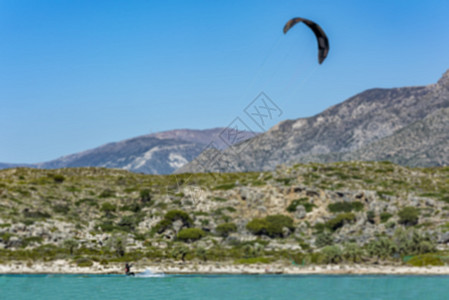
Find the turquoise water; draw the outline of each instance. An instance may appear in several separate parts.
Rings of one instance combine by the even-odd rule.
[[[418,299],[422,300],[449,299],[449,276],[347,276],[337,275],[333,276],[315,275],[308,276],[274,275],[175,275],[158,278],[135,278],[118,275],[106,275],[102,276],[88,275],[0,275],[0,299],[152,299],[277,299],[350,300],[358,299],[363,300],[385,300]]]

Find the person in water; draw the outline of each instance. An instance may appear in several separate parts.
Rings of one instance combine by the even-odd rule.
[[[125,266],[125,271],[126,275],[130,276],[134,276],[135,275],[133,271],[132,273],[131,270],[132,264],[126,263]]]

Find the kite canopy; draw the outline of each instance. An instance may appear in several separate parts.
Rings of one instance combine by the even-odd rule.
[[[319,25],[314,22],[307,19],[301,18],[293,18],[286,23],[283,30],[284,34],[288,32],[292,27],[298,23],[302,22],[306,24],[314,33],[317,39],[318,43],[318,59],[320,65],[323,61],[324,61],[328,54],[329,50],[329,42],[327,37],[323,30]]]

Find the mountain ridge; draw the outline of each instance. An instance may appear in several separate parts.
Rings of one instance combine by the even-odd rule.
[[[264,171],[275,169],[278,165],[287,163],[302,162],[304,158],[312,156],[320,162],[325,162],[316,158],[322,156],[338,158],[339,153],[352,152],[369,144],[389,136],[413,123],[423,119],[428,115],[440,109],[449,107],[449,70],[436,83],[424,86],[385,89],[375,88],[364,91],[311,117],[283,121],[276,125],[266,132],[240,145],[235,145],[221,152],[218,159],[214,159],[209,153],[204,153],[195,160],[179,169],[175,173]],[[204,166],[204,161],[208,161],[207,167]]]
[[[169,174],[180,167],[192,160],[202,152],[209,142],[213,140],[219,149],[225,149],[227,144],[218,137],[227,128],[215,128],[202,130],[184,129],[166,131],[144,135],[106,144],[80,152],[63,156],[54,160],[33,164],[0,164],[0,168],[8,168],[22,166],[44,169],[53,169],[71,167],[86,167],[90,166],[122,169],[149,174]],[[248,138],[253,136],[258,133],[242,131],[244,138]]]

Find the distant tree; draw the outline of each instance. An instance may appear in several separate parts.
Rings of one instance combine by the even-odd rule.
[[[189,251],[189,248],[186,246],[182,244],[176,244],[174,248],[173,248],[171,252],[171,256],[176,259],[181,259],[184,263],[185,259],[185,258]]]
[[[218,225],[215,229],[215,230],[219,236],[224,237],[230,236],[229,235],[230,233],[235,232],[237,231],[237,227],[235,223],[231,223],[227,222],[229,223],[225,223]]]
[[[405,207],[398,212],[399,219],[399,223],[402,224],[406,226],[412,226],[417,224],[419,219],[419,211],[417,208],[413,207]]]
[[[79,243],[76,240],[72,239],[66,239],[63,243],[64,247],[68,249],[71,256],[72,254],[73,256],[74,249],[76,249],[77,248]]]
[[[151,202],[152,197],[151,196],[151,191],[148,189],[144,189],[140,191],[140,200],[143,204],[147,204]]]
[[[110,248],[110,250],[114,251],[117,256],[119,257],[123,257],[126,253],[127,239],[126,235],[117,234],[110,237],[106,245]]]
[[[323,262],[327,264],[335,264],[340,263],[343,259],[343,253],[341,249],[337,246],[335,245],[333,246],[328,246],[324,247],[321,251],[322,257]]]

